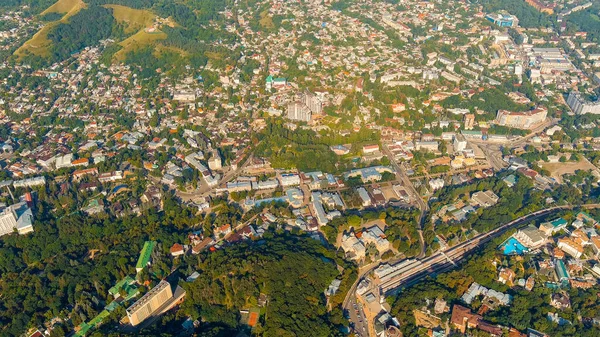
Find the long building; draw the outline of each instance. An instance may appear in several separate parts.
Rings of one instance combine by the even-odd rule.
[[[533,110],[524,112],[512,112],[505,110],[499,110],[496,118],[495,123],[501,126],[504,126],[521,129],[530,129],[534,127],[545,120],[547,116],[547,110],[543,108],[538,108]]]
[[[589,102],[584,99],[579,92],[571,91],[567,99],[567,103],[572,110],[576,114],[585,114],[589,113],[594,114],[600,114],[600,102]]]
[[[126,310],[129,321],[132,326],[135,326],[141,323],[148,318],[154,315],[159,309],[173,297],[173,293],[169,282],[162,280],[157,286],[152,289],[132,305]]]
[[[386,293],[396,288],[401,284],[399,280],[405,278],[400,276],[406,276],[414,273],[414,270],[422,265],[421,261],[413,259],[408,259],[400,262],[394,265],[385,264],[377,268],[374,272],[375,276],[379,280],[380,284],[380,289],[381,293]]]

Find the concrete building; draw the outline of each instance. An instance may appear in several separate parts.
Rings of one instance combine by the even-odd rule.
[[[287,111],[287,118],[291,120],[297,121],[310,122],[312,117],[312,114],[308,107],[300,102],[293,102],[288,104]]]
[[[164,306],[171,300],[172,300],[174,296],[171,285],[168,281],[162,280],[157,286],[152,289],[132,305],[126,310],[129,321],[132,326],[136,326],[149,318],[160,314],[169,308]]]
[[[585,114],[589,113],[594,114],[600,114],[600,102],[589,102],[584,99],[579,92],[571,91],[567,99],[567,103],[572,110],[576,114]]]
[[[309,110],[312,114],[319,115],[322,113],[322,105],[323,105],[320,99],[315,95],[307,91],[302,95],[302,96],[300,100]]]
[[[465,114],[463,117],[464,127],[465,130],[472,130],[474,126],[475,120],[475,115],[470,113],[469,114]]]
[[[208,161],[208,165],[211,170],[218,170],[222,168],[222,159],[218,151],[216,150],[214,151],[213,152],[212,156]]]
[[[33,214],[25,202],[22,202],[9,206],[2,210],[0,210],[0,236],[13,233],[16,230],[20,234],[25,234],[33,231]]]
[[[547,115],[547,110],[543,108],[538,108],[533,110],[524,112],[512,112],[505,110],[499,110],[495,119],[495,123],[499,125],[521,129],[530,129],[541,123],[546,119]]]
[[[516,16],[508,14],[509,13],[493,13],[495,14],[490,14],[486,16],[486,19],[491,22],[501,27],[517,27],[519,22],[518,18]]]
[[[541,247],[546,241],[546,237],[543,232],[536,228],[535,226],[529,225],[529,226],[519,230],[515,233],[514,237],[520,242],[528,248],[535,249]]]
[[[453,143],[453,147],[455,152],[458,152],[463,151],[466,149],[467,143],[464,136],[457,134],[454,138]]]

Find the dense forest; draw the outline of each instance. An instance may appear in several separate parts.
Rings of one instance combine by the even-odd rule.
[[[118,280],[126,275],[135,274],[135,262],[145,239],[159,240],[161,247],[165,252],[174,242],[183,242],[188,232],[176,229],[190,226],[198,221],[189,211],[167,197],[164,212],[159,213],[151,209],[139,217],[116,218],[107,216],[91,217],[75,214],[57,218],[50,212],[52,204],[46,202],[45,191],[39,190],[40,201],[36,206],[34,232],[28,236],[12,235],[3,237],[0,241],[0,292],[2,296],[0,303],[0,336],[18,336],[32,326],[39,326],[50,318],[61,315],[70,315],[76,325],[97,315],[107,300],[107,290]],[[162,263],[156,265],[157,275],[168,273],[171,268]],[[89,254],[96,250],[94,257]]]
[[[352,167],[349,161],[334,154],[329,146],[348,143],[353,144],[355,153],[360,144],[370,141],[378,141],[378,135],[369,130],[364,129],[345,137],[333,132],[326,132],[318,134],[311,130],[302,129],[290,130],[280,121],[268,122],[267,128],[254,139],[257,144],[255,155],[268,158],[273,166],[279,168],[296,168],[304,172],[317,171],[332,173],[341,173]]]
[[[224,328],[231,333],[239,329],[238,322],[239,310],[256,306],[258,297],[262,292],[268,299],[263,318],[253,332],[260,336],[335,336],[337,329],[331,322],[325,306],[324,291],[338,273],[334,260],[335,256],[334,252],[328,250],[318,241],[306,238],[276,236],[254,244],[240,244],[211,255],[198,266],[199,278],[191,284],[186,284],[187,298],[181,309],[181,315],[199,317],[206,323],[202,331],[212,330],[218,327]],[[343,318],[337,317],[338,322]]]
[[[568,27],[579,31],[587,32],[588,36],[587,35],[588,40],[596,43],[600,42],[600,18],[599,14],[600,6],[597,2],[595,5],[585,10],[580,11],[570,14],[567,18]]]
[[[73,53],[79,51],[87,46],[96,45],[100,40],[108,38],[111,34],[113,27],[114,19],[112,15],[112,10],[103,7],[95,6],[90,6],[89,8],[83,9],[71,18],[68,23],[62,23],[48,33],[48,37],[53,43],[51,51],[52,54],[51,59],[55,61],[63,60],[69,57]]]

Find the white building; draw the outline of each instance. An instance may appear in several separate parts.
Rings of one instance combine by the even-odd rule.
[[[571,91],[567,99],[567,103],[572,110],[576,114],[585,114],[589,113],[594,114],[600,114],[600,102],[588,102],[583,98],[582,98],[580,93],[573,91]]]
[[[21,202],[7,207],[0,211],[0,236],[13,233],[16,229],[19,234],[25,234],[33,231],[33,214],[25,202]]]
[[[281,186],[285,187],[299,185],[300,183],[300,176],[297,174],[282,174],[279,179]]]

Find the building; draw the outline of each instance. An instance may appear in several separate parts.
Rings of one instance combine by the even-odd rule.
[[[307,91],[301,96],[300,100],[303,105],[307,107],[311,114],[318,115],[322,114],[322,110],[323,106],[322,101],[314,94],[308,91]]]
[[[0,236],[11,234],[16,230],[21,235],[29,233],[33,231],[33,214],[30,208],[28,207],[26,202],[19,202],[19,203],[12,205],[0,210]]]
[[[585,114],[589,113],[594,114],[600,114],[600,102],[588,102],[582,97],[580,93],[573,91],[571,91],[567,99],[567,103],[571,109],[575,114]]]
[[[375,153],[380,151],[379,145],[377,144],[373,144],[371,145],[364,145],[362,149],[363,150],[363,154]]]
[[[470,113],[463,115],[464,130],[472,130],[474,126],[475,120],[475,115]]]
[[[452,326],[464,334],[467,329],[472,329],[477,328],[479,322],[482,318],[480,315],[474,314],[467,308],[460,305],[454,305],[452,311],[451,320]]]
[[[154,241],[146,241],[140,253],[140,255],[136,265],[136,270],[138,273],[143,270],[146,266],[150,264],[152,252],[155,246],[156,246],[156,242]]]
[[[525,246],[530,249],[535,249],[541,247],[546,241],[546,237],[543,232],[538,229],[532,225],[531,225],[519,230],[515,233],[514,237]]]
[[[486,19],[491,22],[501,27],[517,27],[519,22],[518,18],[516,16],[508,14],[509,13],[493,13],[495,14],[490,14],[486,16]]]
[[[527,3],[539,11],[546,14],[551,15],[554,13],[553,8],[544,4],[538,0],[526,0]]]
[[[454,152],[458,152],[466,150],[467,142],[463,136],[459,134],[458,134],[454,137],[453,142],[453,146]]]
[[[566,253],[577,259],[581,257],[584,251],[583,247],[579,244],[574,241],[570,238],[562,238],[558,240],[558,247]]]
[[[286,187],[298,185],[300,185],[300,176],[297,174],[283,174],[277,179],[279,179],[281,186]]]
[[[213,152],[212,156],[208,161],[208,165],[211,170],[218,170],[222,168],[222,160],[220,155],[218,151],[216,150],[214,151]]]
[[[364,207],[368,207],[371,206],[372,202],[371,198],[368,193],[366,189],[363,187],[359,187],[357,190],[359,196],[362,202],[362,206]]]
[[[479,191],[472,194],[471,198],[471,202],[473,205],[485,208],[493,206],[498,202],[499,198],[493,191],[489,190],[485,191]]]
[[[540,223],[539,230],[540,230],[545,233],[546,236],[550,236],[566,228],[567,224],[567,221],[562,218],[558,218],[554,220],[549,222],[545,222],[541,224]]]
[[[300,102],[291,102],[287,108],[287,118],[295,121],[310,122],[312,118],[312,114],[310,110],[307,106]]]
[[[157,313],[162,306],[174,296],[169,282],[163,280],[155,287],[143,296],[126,310],[129,321],[132,326],[136,326],[143,322],[143,321]]]
[[[547,110],[543,108],[537,108],[531,111],[521,112],[512,112],[505,110],[499,110],[496,117],[495,122],[498,125],[516,128],[521,129],[530,129],[543,122],[546,118],[547,114]]]
[[[272,75],[270,75],[266,78],[265,87],[266,90],[277,89],[283,88],[287,86],[287,80],[284,78],[275,78],[274,79]]]

